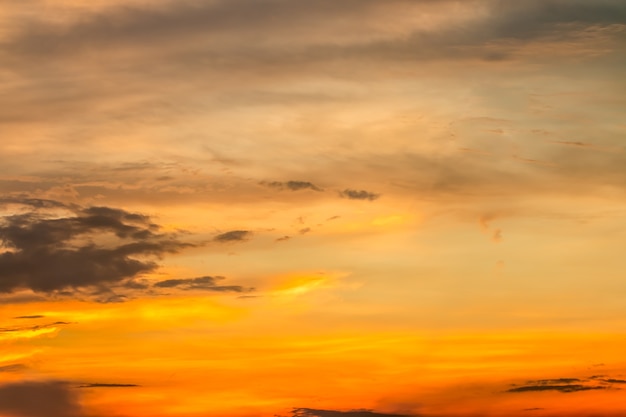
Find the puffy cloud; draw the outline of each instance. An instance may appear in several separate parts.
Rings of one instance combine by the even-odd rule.
[[[117,283],[155,269],[159,266],[152,259],[193,245],[178,240],[175,234],[159,232],[159,226],[151,222],[148,216],[107,207],[86,207],[60,213],[44,210],[32,210],[28,212],[4,216],[0,221],[0,238],[5,249],[0,255],[0,292],[8,293],[21,289],[30,289],[37,292],[51,293],[57,291]],[[25,200],[24,205],[34,207],[41,206]],[[62,206],[53,204],[56,209]]]

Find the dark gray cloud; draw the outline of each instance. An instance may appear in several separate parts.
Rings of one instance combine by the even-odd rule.
[[[135,384],[131,384],[109,383],[90,383],[88,384],[80,385],[79,388],[123,388],[140,387],[140,385]]]
[[[527,381],[524,385],[518,386],[514,386],[506,392],[515,393],[550,391],[556,391],[564,393],[571,393],[583,391],[611,389],[618,389],[612,387],[612,384],[626,383],[625,381],[609,378],[601,379],[597,376],[593,376],[588,378],[566,378],[544,379]]]
[[[576,384],[550,385],[545,385],[528,385],[509,389],[507,392],[516,393],[526,392],[541,391],[557,391],[565,393],[569,393],[581,391],[598,390],[607,389],[607,386],[591,386]]]
[[[345,198],[357,200],[367,200],[372,201],[378,199],[381,195],[364,190],[346,189],[342,191],[341,190],[340,195]]]
[[[410,417],[409,415],[399,414],[394,414],[378,413],[371,410],[358,410],[346,411],[326,410],[306,408],[297,408],[292,410],[292,417]]]
[[[242,230],[235,230],[227,232],[215,236],[213,240],[217,242],[224,243],[232,242],[245,241],[249,239],[252,235],[252,231]]]
[[[77,396],[69,387],[67,383],[59,381],[29,381],[0,385],[0,414],[18,417],[79,417],[84,415],[79,404]]]
[[[556,379],[547,379],[528,381],[527,384],[545,385],[556,384],[569,384],[582,382],[584,380],[582,380],[578,378],[558,378]]]
[[[621,379],[617,379],[609,378],[610,379],[605,379],[602,381],[608,383],[613,384],[626,384],[626,380]]]
[[[323,190],[312,183],[308,181],[288,181],[284,182],[276,181],[270,182],[262,182],[260,183],[269,187],[280,189],[287,189],[292,191],[296,191],[308,189],[321,192]]]
[[[204,276],[202,277],[183,279],[170,279],[157,282],[152,286],[156,288],[174,288],[182,290],[203,290],[219,292],[234,292],[238,293],[252,291],[254,288],[247,288],[237,285],[218,285],[218,282],[226,278],[219,276],[214,277],[210,276]]]
[[[18,316],[13,318],[20,319],[34,319],[43,318],[46,316],[40,315],[29,315],[25,316]]]
[[[116,283],[156,269],[157,265],[152,259],[193,245],[179,241],[175,234],[159,233],[159,226],[151,222],[148,216],[107,207],[89,207],[85,208],[75,208],[64,216],[37,209],[25,213],[6,216],[0,219],[0,239],[6,250],[0,254],[0,292],[8,293],[21,289],[30,289],[37,292],[49,293],[85,287]],[[33,207],[27,200],[26,205]]]

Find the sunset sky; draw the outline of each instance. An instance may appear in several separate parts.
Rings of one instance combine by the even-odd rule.
[[[0,0],[0,417],[615,417],[626,411],[626,0]]]

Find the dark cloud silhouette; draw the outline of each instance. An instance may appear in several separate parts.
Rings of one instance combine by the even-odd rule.
[[[237,285],[218,285],[217,282],[224,279],[224,277],[218,276],[215,277],[207,276],[185,279],[171,279],[160,281],[154,284],[153,287],[158,288],[174,288],[182,290],[205,290],[219,292],[235,292],[239,293],[253,290],[253,288],[247,288]]]
[[[0,367],[0,373],[5,372],[19,372],[28,369],[26,365],[18,363],[18,364],[5,365],[1,366]]]
[[[252,232],[245,230],[235,230],[227,232],[215,236],[214,241],[225,243],[231,242],[244,241],[248,240],[252,236]]]
[[[107,207],[90,207],[86,208],[74,208],[63,217],[59,217],[58,213],[49,213],[42,209],[3,217],[0,221],[0,239],[6,250],[0,254],[0,292],[9,293],[19,289],[30,289],[37,292],[49,293],[85,287],[116,283],[156,269],[158,264],[148,258],[159,257],[193,245],[178,241],[175,234],[159,233],[159,226],[151,222],[147,216]],[[26,200],[24,205],[34,207],[32,201]],[[45,208],[63,206],[46,203]],[[37,200],[37,209],[41,206]]]
[[[291,239],[291,236],[286,235],[281,237],[280,237],[274,240],[277,242],[281,242],[286,241]]]
[[[582,391],[613,389],[620,389],[611,385],[616,384],[626,384],[626,380],[610,378],[602,375],[596,375],[586,378],[566,378],[544,379],[527,381],[524,385],[518,386],[515,385],[506,392],[515,393],[547,391],[556,391],[564,393],[570,393]]]
[[[526,384],[531,385],[540,385],[561,384],[569,384],[582,382],[585,381],[579,378],[557,378],[555,379],[547,379],[535,380],[527,381]]]
[[[616,379],[610,378],[608,379],[604,379],[603,381],[607,383],[614,384],[626,384],[626,380],[620,379]]]
[[[85,384],[78,387],[81,388],[121,388],[140,387],[140,385],[134,384],[129,384],[109,383],[88,383],[90,384]]]
[[[516,393],[524,392],[541,391],[557,391],[565,393],[569,393],[581,391],[596,390],[607,389],[607,386],[591,386],[576,384],[550,385],[545,385],[528,385],[509,389],[507,392]]]
[[[29,381],[8,384],[4,385],[0,385],[0,414],[18,417],[80,417],[84,415],[78,402],[78,398],[72,391],[67,383],[59,381]]]
[[[302,190],[309,189],[320,192],[323,190],[314,184],[310,182],[306,181],[288,181],[286,182],[275,181],[271,182],[262,182],[260,183],[269,187],[280,189],[287,189],[293,191],[297,191]]]
[[[28,326],[22,326],[6,328],[0,328],[0,333],[8,333],[26,331],[34,331],[42,329],[68,325],[73,324],[68,322],[57,321],[57,322],[40,325]]]
[[[346,189],[342,191],[341,190],[340,195],[345,198],[357,200],[367,200],[372,201],[378,199],[381,195],[364,190]]]
[[[15,27],[0,49],[0,60],[7,69],[16,73],[38,74],[38,70],[48,73],[47,77],[34,76],[22,85],[7,83],[0,107],[8,109],[0,115],[3,120],[28,120],[72,115],[90,108],[93,97],[111,98],[111,91],[77,77],[64,77],[82,66],[86,67],[92,76],[105,75],[112,81],[149,89],[153,94],[171,97],[172,89],[154,88],[159,85],[182,85],[171,80],[194,80],[200,89],[207,88],[238,90],[242,85],[248,91],[236,93],[251,99],[248,82],[263,84],[267,74],[291,78],[315,76],[321,73],[333,76],[368,79],[394,68],[418,67],[425,61],[439,60],[456,61],[478,60],[497,63],[521,55],[520,59],[533,59],[519,52],[519,46],[534,40],[561,41],[571,50],[572,35],[585,35],[585,29],[600,25],[623,24],[625,7],[622,0],[528,0],[521,2],[497,0],[353,0],[345,1],[313,0],[305,2],[286,0],[259,1],[255,0],[186,2],[164,1],[158,5],[111,7],[62,24],[42,18],[16,19]],[[459,23],[442,25],[435,30],[417,25],[399,30],[395,36],[379,21],[418,12],[417,7],[424,7],[427,13],[440,7],[436,14],[448,12],[447,8],[461,5],[485,12]],[[118,59],[120,50],[136,50],[136,59]],[[95,49],[103,58],[96,69],[90,55]],[[154,71],[163,62],[168,62],[167,70]],[[587,48],[579,48],[576,53],[589,55]],[[255,99],[267,102],[267,94]],[[261,35],[265,42],[255,42]],[[69,100],[68,91],[75,92]],[[238,94],[223,94],[232,98]]]
[[[25,316],[18,316],[13,318],[20,319],[34,319],[43,318],[46,316],[40,315],[29,315]]]
[[[306,408],[296,408],[292,410],[292,417],[409,417],[411,416],[400,414],[391,414],[379,413],[369,410],[335,411],[337,410],[326,410]]]

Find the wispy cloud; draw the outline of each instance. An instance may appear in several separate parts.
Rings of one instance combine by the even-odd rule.
[[[340,192],[340,196],[350,199],[357,200],[367,200],[372,201],[378,199],[381,195],[364,190],[346,189]]]
[[[192,290],[202,290],[220,292],[234,292],[238,293],[243,292],[252,291],[254,288],[247,288],[237,285],[218,285],[218,282],[226,278],[219,276],[214,277],[208,276],[184,279],[170,279],[157,282],[153,284],[153,287],[162,289],[166,288],[170,289],[172,288],[189,291]]]
[[[90,383],[88,384],[80,385],[79,388],[125,388],[140,387],[140,385],[134,384],[109,383]]]
[[[618,384],[626,382],[618,379],[608,378],[599,378],[594,376],[589,378],[567,378],[545,379],[527,381],[524,385],[514,386],[506,391],[512,393],[540,392],[543,391],[555,391],[563,393],[573,393],[583,391],[613,389],[612,385],[616,383]]]
[[[328,410],[305,408],[297,408],[292,411],[292,417],[410,417],[409,415],[401,414],[396,414],[380,413],[365,409],[346,411]]]

